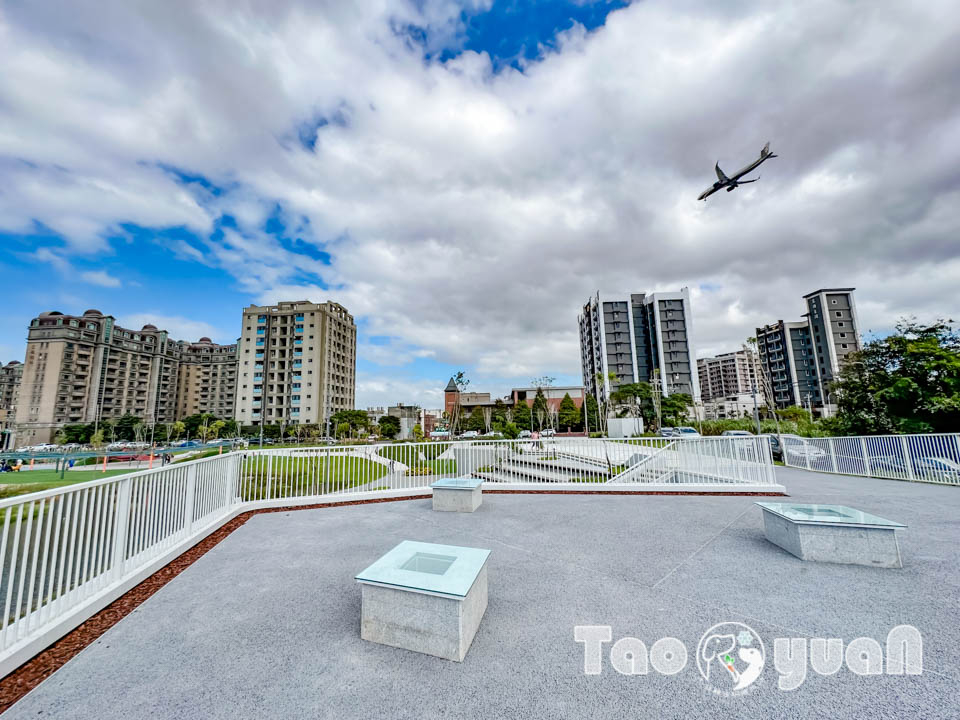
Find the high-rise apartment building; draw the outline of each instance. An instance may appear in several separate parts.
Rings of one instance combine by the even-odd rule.
[[[768,379],[774,405],[780,409],[795,405],[811,408],[820,407],[822,403],[814,359],[815,355],[808,324],[804,322],[786,322],[780,320],[775,323],[756,329],[757,346],[761,366]]]
[[[269,306],[249,306],[243,310],[241,336],[238,349],[237,400],[235,418],[241,425],[286,423],[323,424],[337,411],[355,408],[356,328],[352,316],[340,305],[334,302],[318,303],[295,301]]]
[[[237,375],[237,344],[221,345],[213,343],[207,336],[194,343],[181,341],[177,343],[177,353],[180,360],[177,380],[176,415],[178,419],[197,414],[211,414],[221,418],[232,418],[235,413],[235,406]]]
[[[51,441],[61,425],[75,423],[88,423],[133,414],[147,423],[170,422],[186,416],[178,407],[179,372],[184,348],[192,345],[169,340],[167,332],[148,324],[138,331],[117,326],[114,317],[92,309],[77,317],[54,311],[42,313],[31,321],[16,416],[17,440],[19,445]],[[209,347],[224,348],[225,363],[236,346],[215,346],[210,342]],[[211,402],[215,406],[224,405],[228,394]],[[232,413],[232,406],[216,414],[229,418]]]
[[[762,395],[762,380],[760,376],[760,363],[757,355],[746,349],[721,354],[714,357],[698,358],[697,363],[702,401],[706,402],[735,395],[750,394],[756,389],[758,396]],[[762,397],[758,402],[763,405]]]
[[[700,399],[700,385],[698,380],[693,339],[693,327],[688,288],[678,292],[640,293],[621,295],[597,294],[589,299],[578,318],[580,337],[582,372],[587,392],[605,401],[611,392],[621,385],[639,382],[653,382],[656,377],[664,396],[674,393],[687,393],[698,403]],[[616,383],[609,379],[610,372],[616,375]]]
[[[0,451],[14,447],[16,410],[21,380],[23,372],[23,364],[18,361],[11,361],[5,365],[0,365]]]
[[[804,296],[807,307],[804,321],[786,323],[782,321],[757,329],[758,349],[762,366],[773,389],[775,404],[781,408],[797,404],[825,415],[834,414],[836,405],[830,386],[837,378],[849,355],[862,349],[853,294],[854,288],[818,289]]]
[[[807,319],[816,355],[817,381],[827,414],[833,414],[837,408],[829,385],[836,380],[849,355],[862,349],[859,327],[853,295],[854,288],[837,288],[833,289],[820,289],[803,296],[807,306]]]

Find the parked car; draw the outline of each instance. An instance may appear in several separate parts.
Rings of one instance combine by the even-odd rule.
[[[551,428],[547,428],[540,431],[541,437],[553,437],[556,435],[556,431]]]
[[[518,435],[519,440],[520,439],[527,439],[532,437],[532,435],[531,431],[527,430],[521,430]]]
[[[784,442],[786,456],[793,460],[801,462],[813,461],[826,456],[827,452],[822,448],[797,435],[791,434],[782,434],[781,436]]]
[[[721,436],[726,437],[752,437],[755,435],[749,431],[741,430],[726,430],[721,433]]]
[[[470,439],[477,438],[480,434],[476,431],[471,430],[465,432],[460,435],[461,439]]]
[[[876,474],[880,473],[897,477],[908,477],[908,472],[907,468],[901,457],[895,456],[873,456],[868,458],[870,470],[872,474]]]
[[[688,426],[679,426],[675,428],[676,434],[675,436],[686,440],[702,438],[700,434],[695,428]]]
[[[960,463],[947,458],[937,457],[925,457],[915,461],[915,472],[927,480],[956,483],[960,481]]]
[[[782,461],[783,459],[782,447],[777,434],[763,433],[759,437],[766,438],[770,444],[772,455],[775,460]]]

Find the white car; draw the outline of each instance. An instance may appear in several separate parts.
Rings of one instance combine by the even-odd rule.
[[[687,440],[694,439],[700,439],[701,437],[700,433],[695,428],[688,426],[679,426],[675,428],[675,433],[674,437]]]
[[[553,437],[556,435],[556,431],[551,428],[546,428],[541,431],[540,434],[543,437]]]
[[[532,434],[530,430],[521,430],[518,435],[519,440],[520,439],[524,439],[531,438]]]
[[[477,438],[480,434],[476,431],[470,431],[466,431],[459,436],[463,439],[470,439]]]

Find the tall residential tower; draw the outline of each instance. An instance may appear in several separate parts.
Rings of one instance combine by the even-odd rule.
[[[239,359],[235,418],[241,425],[270,424],[325,424],[331,415],[339,411],[354,408],[356,375],[356,327],[352,317],[345,308],[335,302],[315,303],[304,301],[281,302],[271,306],[250,306],[243,309],[241,337],[238,352]]]
[[[605,401],[611,392],[621,385],[639,382],[653,382],[657,376],[664,397],[673,393],[687,393],[696,401],[700,401],[700,385],[698,380],[693,339],[693,325],[688,288],[676,292],[641,293],[612,295],[599,292],[588,300],[578,318],[580,337],[582,372],[587,392]],[[610,372],[616,375],[616,383],[610,380]]]

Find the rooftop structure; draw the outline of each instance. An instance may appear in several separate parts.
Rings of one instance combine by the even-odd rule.
[[[960,499],[954,488],[827,475],[777,468],[795,503],[820,502],[826,497],[908,525],[901,537],[902,571],[802,561],[765,540],[762,516],[754,497],[654,497],[611,495],[488,495],[476,514],[432,513],[429,499],[254,515],[6,712],[6,718],[70,717],[76,720],[145,717],[224,719],[243,717],[526,717],[531,718],[636,716],[641,707],[660,717],[721,716],[742,705],[750,717],[807,717],[812,706],[827,707],[838,717],[956,718],[956,667],[960,666],[960,637],[953,605],[944,593],[960,575],[956,521]],[[489,548],[490,604],[463,664],[361,640],[359,626],[361,592],[352,578],[399,543],[414,538],[420,542]],[[887,658],[887,633],[901,623],[919,627],[923,636],[923,674],[892,675],[885,660],[880,675],[860,676],[843,667],[834,675],[821,675],[806,664],[803,684],[794,691],[780,690],[773,658],[775,638],[840,638],[845,646],[858,637],[874,638]],[[697,670],[697,644],[713,625],[726,622],[743,622],[761,638],[767,659],[758,680],[746,697],[716,695]],[[687,649],[687,663],[673,675],[649,666],[645,675],[626,676],[610,664],[614,640],[637,637],[649,652],[660,638],[677,638]],[[609,626],[612,639],[601,644],[597,674],[585,673],[586,643],[575,640],[575,626]]]

